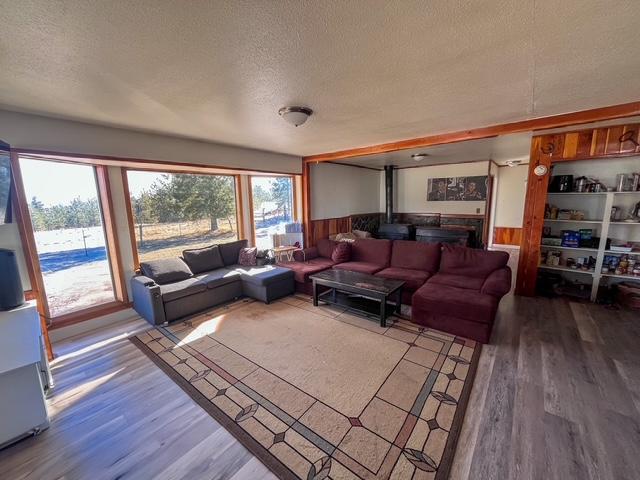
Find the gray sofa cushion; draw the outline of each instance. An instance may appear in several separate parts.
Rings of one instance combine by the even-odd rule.
[[[227,243],[220,244],[219,247],[222,258],[225,266],[228,266],[237,264],[240,250],[248,246],[248,242],[246,239]]]
[[[156,260],[145,262],[141,262],[140,267],[144,275],[150,278],[160,285],[181,281],[192,277],[192,272],[184,261],[178,258],[169,258],[167,259]]]
[[[294,272],[289,269],[270,265],[258,267],[254,266],[248,266],[234,265],[227,268],[241,274],[242,281],[261,286],[268,285],[272,283],[294,277]]]
[[[195,249],[187,249],[182,252],[182,256],[185,262],[193,273],[194,274],[211,271],[225,266],[220,252],[218,245],[212,245],[207,247]]]
[[[180,298],[189,296],[206,290],[208,287],[196,277],[168,284],[160,285],[160,291],[163,301],[166,302],[172,301]]]
[[[239,281],[241,277],[239,272],[232,271],[227,269],[222,268],[213,271],[204,273],[196,276],[196,277],[200,282],[205,284],[209,288],[214,288],[234,282]]]

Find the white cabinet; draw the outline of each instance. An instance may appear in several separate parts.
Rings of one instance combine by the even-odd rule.
[[[47,370],[46,359],[43,355],[40,321],[35,302],[31,301],[15,309],[7,311],[0,311],[0,448],[5,446],[21,438],[41,431],[49,426],[49,421],[44,392],[43,371]]]

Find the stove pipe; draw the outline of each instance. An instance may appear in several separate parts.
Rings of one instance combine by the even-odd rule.
[[[389,224],[393,223],[393,173],[394,169],[393,165],[385,165],[384,169],[385,173],[385,223]]]

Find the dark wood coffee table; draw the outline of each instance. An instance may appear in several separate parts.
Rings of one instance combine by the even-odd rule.
[[[331,269],[309,276],[313,283],[313,305],[317,307],[319,301],[330,304],[340,305],[348,309],[367,316],[375,315],[379,317],[380,325],[386,328],[386,319],[394,312],[400,313],[401,309],[402,291],[405,282],[362,273],[343,270]],[[319,286],[329,287],[327,291],[319,293]],[[395,302],[389,303],[389,299],[395,295]]]

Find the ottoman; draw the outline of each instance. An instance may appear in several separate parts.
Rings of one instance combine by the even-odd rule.
[[[294,272],[289,269],[271,265],[261,266],[248,266],[234,265],[227,268],[240,274],[241,278],[243,295],[268,303],[282,297],[293,294],[295,290]]]

